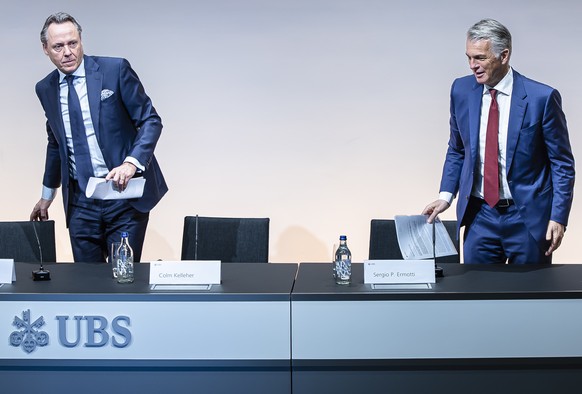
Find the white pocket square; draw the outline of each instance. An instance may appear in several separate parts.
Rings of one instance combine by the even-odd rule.
[[[101,101],[103,101],[113,95],[114,93],[113,91],[108,89],[105,89],[101,91]]]

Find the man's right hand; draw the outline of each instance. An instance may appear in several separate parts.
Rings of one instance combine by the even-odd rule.
[[[45,221],[49,219],[48,209],[52,203],[52,200],[46,200],[41,198],[38,203],[37,203],[33,209],[32,213],[30,215],[30,220],[33,221]]]
[[[447,201],[439,199],[427,205],[424,209],[422,213],[424,215],[429,215],[427,222],[429,224],[433,222],[437,215],[443,212],[451,206]]]

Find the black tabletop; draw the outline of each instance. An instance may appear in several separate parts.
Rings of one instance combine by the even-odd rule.
[[[297,264],[265,263],[222,263],[222,284],[212,286],[211,290],[191,291],[165,291],[151,290],[149,284],[149,263],[135,263],[135,282],[130,284],[119,284],[112,278],[110,265],[87,263],[61,263],[44,265],[51,272],[51,281],[32,281],[32,271],[39,268],[37,263],[16,263],[17,282],[0,286],[0,300],[33,300],[42,295],[42,300],[120,300],[175,300],[179,301],[204,300],[288,300],[292,293],[292,300],[425,299],[521,299],[582,298],[582,264],[525,265],[480,265],[442,264],[445,276],[436,280],[431,289],[411,290],[375,290],[363,283],[363,264],[353,263],[352,285],[346,286],[336,285],[331,275],[331,263],[302,263],[297,271]]]
[[[32,281],[32,271],[39,268],[38,263],[15,263],[16,271],[16,283],[0,285],[0,300],[25,300],[38,299],[41,294],[43,300],[62,300],[74,298],[76,300],[112,300],[121,299],[125,301],[138,300],[175,300],[179,301],[200,300],[289,300],[297,269],[297,264],[247,263],[223,263],[221,267],[221,284],[212,286],[210,290],[190,291],[169,291],[151,290],[149,283],[149,263],[135,263],[134,268],[135,282],[128,284],[118,284],[112,276],[111,265],[103,263],[59,263],[45,264],[44,268],[50,271],[51,281]]]
[[[354,300],[365,299],[369,300],[412,299],[432,300],[453,299],[521,299],[582,298],[582,264],[522,265],[484,265],[440,264],[444,271],[444,277],[438,279],[431,289],[409,290],[375,290],[369,285],[363,283],[364,273],[363,264],[353,263],[352,282],[349,286],[336,285],[332,277],[331,263],[301,263],[299,269],[292,296],[292,300]]]

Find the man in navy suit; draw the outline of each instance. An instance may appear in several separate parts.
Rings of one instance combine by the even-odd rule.
[[[464,241],[464,263],[551,263],[551,254],[561,245],[572,204],[575,170],[565,117],[561,107],[561,97],[557,90],[522,76],[510,67],[511,36],[506,27],[493,19],[485,19],[472,26],[467,33],[466,53],[473,75],[457,79],[452,85],[450,103],[450,138],[441,182],[439,198],[424,209],[429,222],[450,206],[454,197],[458,192],[457,210],[458,226],[465,226]]]
[[[140,81],[127,60],[119,58],[85,56],[81,39],[81,27],[73,17],[65,13],[57,13],[48,17],[41,32],[43,50],[57,68],[36,85],[36,92],[45,112],[48,138],[42,196],[30,215],[30,220],[47,220],[49,207],[53,201],[57,188],[61,185],[67,224],[75,262],[103,262],[107,256],[110,243],[120,240],[122,232],[128,232],[136,261],[140,261],[150,211],[168,190],[153,152],[162,131],[162,123]],[[85,190],[89,175],[113,181],[120,190],[124,190],[131,178],[141,176],[146,180],[143,197],[134,199],[108,200],[96,200],[85,197]]]

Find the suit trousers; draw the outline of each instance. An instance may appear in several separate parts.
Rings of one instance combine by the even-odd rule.
[[[128,200],[99,200],[87,198],[76,181],[71,181],[68,213],[69,217],[69,233],[75,262],[105,262],[109,254],[112,242],[120,242],[122,232],[129,232],[129,243],[133,250],[135,262],[140,262],[144,240],[149,217],[149,213],[140,212],[131,206]]]
[[[468,205],[465,222],[467,223],[464,235],[464,263],[469,264],[503,264],[507,262],[511,264],[551,264],[551,256],[545,256],[545,250],[540,249],[538,242],[534,239],[528,230],[518,208],[515,204],[504,207],[497,207],[492,208],[481,199],[475,197],[471,197]]]

